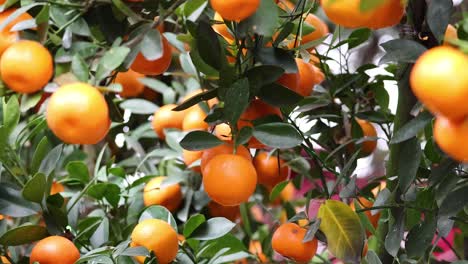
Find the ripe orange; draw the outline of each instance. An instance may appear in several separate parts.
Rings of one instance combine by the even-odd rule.
[[[204,120],[207,116],[207,115],[201,107],[197,105],[196,105],[188,109],[183,121],[182,126],[182,131],[201,130],[206,130],[210,127],[209,126]]]
[[[468,119],[459,122],[457,121],[450,121],[449,119],[442,117],[437,117],[433,127],[434,138],[440,148],[450,156],[456,160],[464,163],[468,162]]]
[[[51,95],[46,112],[47,123],[49,127],[56,136],[63,141],[70,144],[95,144],[102,140],[107,134],[111,123],[109,117],[109,112],[108,107],[103,95],[95,88],[84,83],[73,83],[64,85]]]
[[[128,71],[124,72],[119,72],[116,77],[114,82],[122,85],[122,92],[118,93],[123,97],[126,98],[131,97],[135,97],[143,93],[145,87],[144,84],[139,81],[139,79],[145,77],[145,75],[141,74],[130,69]]]
[[[261,152],[254,157],[253,163],[257,172],[258,178],[259,183],[269,187],[273,187],[279,183],[287,179],[289,175],[289,169],[286,165],[284,160],[280,159],[275,155],[270,155],[266,152]]]
[[[364,137],[377,137],[377,132],[374,126],[369,122],[365,120],[357,119],[356,120],[357,122],[360,126],[363,132]],[[375,140],[368,140],[370,141],[366,141],[361,144],[361,148],[364,155],[369,155],[376,149],[377,145],[377,141]]]
[[[17,41],[19,40],[19,35],[18,31],[12,32],[11,31],[12,28],[17,24],[23,21],[33,19],[32,16],[27,13],[22,13],[19,17],[15,19],[7,25],[4,28],[0,33],[0,57],[6,49],[11,45]],[[0,23],[3,23],[11,14],[17,10],[16,8],[11,8],[9,9],[4,11],[0,13]],[[2,4],[6,1],[3,1],[4,2],[0,4]]]
[[[312,64],[310,64],[311,68],[314,73],[312,76],[312,81],[314,85],[321,84],[325,79],[325,75],[322,71],[321,69],[316,66]],[[311,61],[311,63],[316,63],[313,61]],[[313,56],[311,59],[314,58]]]
[[[167,39],[161,34],[163,51],[163,54],[161,58],[154,60],[149,60],[144,57],[142,53],[139,53],[132,64],[130,68],[134,71],[142,74],[149,75],[159,75],[165,72],[169,67],[171,63],[172,57],[171,47]]]
[[[295,36],[292,41],[290,41],[288,46],[291,50],[292,49],[298,46],[299,44],[304,45],[308,43],[319,39],[329,34],[329,30],[327,24],[318,17],[313,14],[308,14],[306,18],[305,19],[305,23],[310,26],[311,26],[315,29],[310,33],[303,35],[301,41],[296,41]],[[312,46],[311,48],[308,48],[309,52],[310,51],[314,50]]]
[[[303,96],[301,92],[301,75],[298,66],[298,72],[294,73],[286,73],[281,76],[278,80],[277,82],[287,88]]]
[[[238,155],[228,154],[217,155],[217,156],[210,160],[206,167],[204,168],[203,181],[204,188],[210,198],[221,205],[228,206],[235,206],[248,201],[249,197],[254,193],[257,182],[257,175],[254,167],[251,162],[247,159]]]
[[[182,155],[184,163],[185,163],[188,167],[196,161],[200,159],[203,153],[202,151],[193,151],[183,150]],[[197,167],[193,167],[192,170],[200,172],[201,171],[200,166],[195,166]]]
[[[449,24],[445,33],[444,40],[444,45],[451,45],[450,41],[453,40],[457,40],[458,38],[458,34],[457,30],[454,26]]]
[[[232,139],[232,131],[229,125],[225,123],[223,123],[215,126],[215,135],[220,139],[224,141],[231,141]]]
[[[0,71],[2,80],[5,82],[10,89],[19,93],[33,93],[42,89],[49,81],[53,75],[53,60],[49,51],[43,46],[39,42],[24,40],[15,43],[9,46],[4,52],[0,60]]]
[[[160,205],[166,207],[169,211],[174,212],[180,205],[182,201],[182,194],[180,185],[178,183],[168,186],[162,188],[161,186],[162,182],[168,177],[161,176],[153,179],[146,184],[144,188],[143,198],[144,198],[144,206],[156,205]]]
[[[468,97],[468,74],[465,73],[468,66],[468,56],[456,49],[448,46],[442,46],[433,48],[423,54],[417,61],[411,73],[410,80],[411,86],[413,91],[420,101],[432,112],[443,115],[450,119],[459,120],[468,115],[468,104],[465,102]]]
[[[378,224],[381,214],[379,213],[372,215],[371,211],[365,211],[364,213],[374,228],[377,228]],[[372,208],[373,206],[373,202],[363,197],[360,197],[356,199],[358,199],[358,202],[361,208]],[[350,206],[353,211],[357,210],[356,209],[354,203],[355,202],[351,202]],[[371,234],[368,230],[367,232],[367,236],[370,236]]]
[[[238,122],[238,128],[240,129],[246,126],[254,127],[252,121],[269,116],[275,115],[281,117],[281,111],[277,108],[271,106],[265,103],[259,99],[256,99],[251,102],[249,106],[244,112],[241,116]],[[257,138],[252,137],[247,144],[251,148],[255,148],[259,149],[267,147],[256,139]]]
[[[254,14],[260,5],[260,0],[210,0],[210,4],[215,11],[220,14],[221,17],[228,20],[238,22],[243,20],[249,17]]]
[[[316,239],[313,240],[306,243],[302,242],[306,234],[307,230],[293,223],[285,223],[280,226],[274,233],[272,239],[272,247],[275,251],[284,256],[292,259],[298,262],[308,262],[312,259],[315,254],[317,250],[318,243]]]
[[[156,133],[161,139],[165,139],[164,129],[173,128],[182,129],[182,125],[187,111],[172,111],[178,105],[172,104],[168,104],[161,107],[154,113],[152,121],[152,125],[153,129]]]
[[[234,36],[233,36],[224,22],[224,21],[220,14],[216,12],[213,19],[218,23],[212,25],[213,30],[224,38],[229,44],[233,44],[235,40]],[[223,22],[223,24],[221,24],[218,22]]]
[[[57,182],[54,181],[51,187],[50,194],[51,195],[57,194],[65,191],[65,189],[63,185],[61,183]]]
[[[260,242],[256,240],[251,240],[249,244],[249,252],[255,255],[261,263],[268,263],[268,258],[263,252],[262,246]]]
[[[30,264],[37,262],[44,264],[74,264],[80,257],[80,253],[74,244],[69,240],[63,237],[59,236],[50,236],[39,241],[33,248],[31,252],[30,259]]]
[[[208,210],[211,217],[223,217],[228,219],[234,222],[238,220],[240,217],[240,210],[239,206],[224,206],[213,201],[208,202]]]
[[[203,174],[204,172],[206,167],[209,162],[215,157],[224,154],[235,154],[245,158],[250,162],[252,161],[252,158],[250,153],[248,149],[242,145],[238,146],[236,150],[234,152],[234,147],[232,143],[227,143],[216,147],[205,150],[203,152],[201,159],[201,169]]]
[[[135,247],[142,246],[153,252],[157,256],[158,263],[163,264],[171,263],[176,257],[178,250],[178,237],[177,233],[170,224],[159,219],[147,219],[136,225],[131,235],[131,247]],[[145,256],[135,257],[138,262],[142,264],[145,260]]]
[[[371,17],[365,26],[366,26],[372,29],[377,29],[389,27],[396,25],[400,22],[405,12],[404,7],[401,0],[387,0],[385,2],[375,9],[371,11],[372,15]]]

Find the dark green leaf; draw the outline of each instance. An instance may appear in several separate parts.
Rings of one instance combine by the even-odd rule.
[[[434,237],[436,230],[436,222],[434,218],[427,214],[424,222],[411,229],[408,235],[406,240],[405,247],[407,251],[409,257],[413,258],[418,257],[423,257],[426,250],[431,244],[432,240]]]
[[[247,79],[243,78],[232,84],[227,90],[225,96],[225,105],[223,109],[224,116],[230,124],[237,124],[240,117],[245,110],[248,106],[249,102],[249,83]]]
[[[224,143],[223,142],[215,136],[207,132],[201,131],[194,131],[189,133],[184,137],[180,143],[181,147],[187,150],[196,151],[212,148],[220,145]]]
[[[207,221],[200,226],[193,232],[192,237],[194,239],[205,241],[215,239],[223,236],[230,232],[234,228],[236,224],[226,219],[227,218],[218,217],[216,218],[212,218]]]
[[[25,225],[23,226],[17,227],[9,230],[0,237],[0,244],[4,246],[15,246],[27,244],[43,239],[47,236],[47,231],[45,227],[33,225]]]
[[[130,52],[130,49],[127,47],[113,47],[106,52],[99,62],[96,72],[95,79],[96,79],[95,83],[98,83],[109,75],[122,64],[127,56]]]
[[[46,192],[47,181],[45,175],[41,173],[37,173],[36,175],[27,182],[23,189],[22,194],[25,199],[40,204]]]
[[[444,40],[445,33],[450,20],[452,14],[453,2],[452,0],[439,0],[437,1],[433,1],[429,2],[427,11],[427,15],[426,20],[431,30],[436,38],[440,41]]]
[[[87,82],[89,77],[89,69],[88,64],[84,60],[79,54],[75,54],[73,57],[71,67],[73,73],[77,78],[79,81],[83,82]]]
[[[351,33],[348,39],[348,48],[351,49],[352,49],[360,45],[368,40],[372,33],[373,32],[369,29],[365,28],[361,28],[356,30]]]
[[[433,117],[429,112],[423,112],[406,124],[395,133],[391,141],[391,144],[395,144],[400,143],[414,137],[421,131],[432,121]]]
[[[207,101],[211,99],[216,97],[217,93],[217,91],[216,89],[212,89],[214,90],[205,91],[194,96],[188,99],[181,104],[172,110],[175,111],[181,111],[189,108],[197,104],[202,101]]]
[[[226,59],[221,57],[224,56],[222,51],[221,46],[219,42],[217,33],[213,29],[210,24],[205,21],[200,21],[197,28],[197,39],[196,37],[198,52],[204,62],[215,69],[220,70],[223,66],[223,60]],[[207,45],[208,42],[211,45]]]
[[[265,85],[271,84],[275,82],[284,74],[284,70],[281,67],[273,65],[259,65],[247,71],[246,76],[249,80],[249,83],[252,88],[255,88],[256,91]]]
[[[301,144],[303,140],[300,134],[292,125],[285,123],[281,123],[269,123],[261,125],[254,127],[253,135],[262,143],[271,147],[282,149],[290,148],[295,147]]]
[[[416,178],[419,166],[422,156],[422,152],[421,147],[419,142],[415,137],[413,139],[403,142],[401,148],[398,171],[399,187],[402,192],[405,193]]]
[[[265,65],[279,66],[285,70],[285,73],[296,73],[298,69],[293,55],[289,52],[285,50],[277,48],[261,48],[256,55],[258,60]]]
[[[414,63],[427,49],[422,45],[415,41],[404,39],[396,39],[388,41],[382,44],[381,45],[387,53],[380,59],[380,64],[391,62],[401,62]]]
[[[200,214],[196,214],[196,215],[191,216],[187,222],[185,223],[184,228],[183,234],[186,239],[188,239],[195,230],[206,221],[205,216]]]
[[[293,106],[300,102],[303,98],[302,96],[287,88],[277,83],[273,83],[268,85],[263,86],[258,96],[264,101],[271,105],[278,107],[284,107]]]
[[[439,216],[442,217],[447,217],[454,216],[464,208],[468,203],[468,185],[465,184],[465,185],[459,188],[454,190],[448,194],[442,203],[439,210]]]
[[[47,137],[44,136],[39,143],[38,143],[31,162],[31,170],[33,173],[37,172],[39,168],[42,161],[49,151],[50,147],[49,148],[49,143]]]
[[[261,0],[260,5],[255,14],[248,18],[240,22],[238,30],[245,33],[249,32],[258,34],[266,37],[270,37],[274,34],[279,22],[278,9],[276,3],[272,0]]]
[[[14,217],[24,217],[36,214],[40,210],[39,206],[35,204],[25,200],[22,196],[21,191],[8,184],[2,184],[0,187],[0,214],[9,216]]]
[[[284,181],[280,183],[279,183],[275,186],[274,187],[270,194],[270,201],[272,201],[276,200],[284,189],[289,183],[289,181]]]
[[[253,134],[253,128],[249,126],[244,126],[239,132],[236,139],[236,143],[237,145],[241,145],[245,144],[249,141]]]
[[[83,162],[79,161],[72,161],[67,164],[66,169],[68,173],[70,178],[78,181],[83,183],[87,183],[89,180],[89,172],[87,167]]]
[[[404,211],[403,213],[399,215],[395,222],[391,225],[388,233],[385,239],[385,248],[390,255],[396,257],[400,248],[401,241],[403,240],[404,234],[405,220],[405,216]]]

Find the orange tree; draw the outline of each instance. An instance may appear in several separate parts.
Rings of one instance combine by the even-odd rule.
[[[468,122],[468,31],[467,4],[445,0],[104,0],[4,0],[0,2],[0,254],[2,263],[60,264],[69,263],[360,263],[438,263],[462,261],[468,254],[467,202]]]

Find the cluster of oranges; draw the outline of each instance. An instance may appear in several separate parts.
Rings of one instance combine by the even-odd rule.
[[[433,132],[435,140],[443,151],[456,160],[462,162],[468,162],[468,106],[465,101],[468,96],[468,76],[466,73],[466,67],[468,67],[468,56],[459,50],[451,46],[448,41],[457,37],[456,32],[453,26],[449,26],[446,35],[446,41],[444,45],[430,49],[423,54],[417,61],[411,73],[410,81],[413,92],[426,107],[430,111],[436,115],[436,120],[434,124]]]

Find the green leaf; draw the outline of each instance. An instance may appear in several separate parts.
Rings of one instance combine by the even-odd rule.
[[[439,209],[439,216],[443,218],[457,215],[468,203],[468,186],[466,183],[465,185],[456,189],[451,191],[446,197],[443,201]]]
[[[362,28],[356,30],[351,33],[348,39],[348,48],[351,49],[352,49],[360,45],[368,40],[372,33],[372,32],[370,29],[366,28]],[[371,0],[374,1],[376,0]]]
[[[42,97],[42,93],[38,92],[37,93],[31,94],[23,94],[21,98],[20,109],[21,113],[25,113],[26,112],[32,108],[36,106],[41,99]]]
[[[405,219],[405,215],[404,211],[398,215],[396,220],[393,224],[389,224],[389,231],[385,239],[385,248],[390,255],[394,257],[396,257],[401,246],[401,242],[403,239],[404,235]]]
[[[99,183],[93,185],[88,189],[87,194],[92,197],[98,200],[101,200],[105,198],[113,207],[117,207],[120,199],[120,189],[117,185],[110,183]]]
[[[141,43],[141,52],[142,54],[147,60],[152,61],[159,59],[163,56],[164,51],[163,50],[162,40],[160,32],[156,29],[150,29],[145,35]]]
[[[20,109],[19,102],[17,96],[11,96],[7,103],[3,102],[3,126],[5,130],[7,136],[10,135],[15,128],[18,124],[20,119]]]
[[[270,201],[274,201],[277,197],[278,198],[281,193],[284,189],[289,183],[289,181],[282,181],[284,182],[279,183],[275,186],[274,187],[270,194]]]
[[[215,89],[211,90],[205,91],[194,96],[188,99],[172,110],[175,111],[181,111],[189,108],[203,101],[207,101],[211,99],[216,97],[217,93],[217,89]]]
[[[254,91],[259,91],[263,86],[274,83],[284,74],[284,70],[281,67],[273,65],[260,65],[247,70],[246,76],[249,80],[250,86],[256,90]]]
[[[380,63],[381,64],[392,62],[401,62],[414,63],[427,49],[427,48],[415,41],[404,39],[396,39],[388,41],[382,44],[381,45],[387,53],[381,58]]]
[[[105,244],[109,242],[109,221],[107,217],[104,217],[101,222],[97,229],[94,231],[93,235],[89,238],[91,245],[95,248],[96,248]]]
[[[224,143],[224,142],[219,139],[215,136],[207,132],[203,131],[194,131],[189,133],[184,137],[180,143],[181,147],[187,150],[193,151],[197,151],[212,148],[220,145]]]
[[[416,178],[418,170],[421,160],[422,156],[422,152],[420,144],[417,138],[411,139],[402,143],[399,159],[398,176],[399,182],[398,182],[400,190],[405,193]]]
[[[150,252],[145,247],[139,246],[141,247],[131,247],[126,249],[121,253],[118,255],[123,256],[133,256],[131,257],[140,256],[150,256]]]
[[[249,102],[249,84],[248,79],[244,78],[237,81],[230,86],[227,90],[225,96],[225,105],[223,109],[224,115],[227,121],[231,124],[237,124],[240,117],[245,110],[248,106]]]
[[[290,124],[277,122],[278,123],[269,123],[260,125],[254,127],[254,131],[253,133],[254,137],[258,139],[262,143],[268,146],[275,148],[283,149],[292,148],[297,146],[301,144],[303,140],[299,132]]]
[[[4,183],[0,187],[0,214],[9,216],[14,217],[24,217],[36,214],[41,209],[38,205],[30,202],[24,199],[21,193],[21,191],[8,184]]]
[[[262,87],[260,92],[258,96],[264,101],[269,104],[278,107],[286,107],[293,106],[299,103],[303,98],[302,96],[287,88],[281,85],[276,83],[271,83],[273,84],[266,85]]]
[[[200,214],[196,214],[196,215],[191,216],[185,224],[183,234],[186,239],[188,239],[195,230],[206,221],[205,216]]]
[[[41,203],[46,192],[47,184],[46,176],[42,173],[38,173],[32,177],[26,184],[23,189],[22,194],[25,199],[36,203]]]
[[[170,224],[176,231],[178,230],[176,221],[172,215],[169,210],[162,206],[154,205],[153,206],[147,207],[141,214],[139,218],[138,222],[141,222],[147,219],[159,219],[164,221]]]
[[[370,250],[369,250],[366,256],[367,263],[370,264],[382,264],[382,263],[378,256],[374,251]]]
[[[63,148],[63,147],[62,143],[52,149],[42,161],[40,166],[38,170],[38,172],[42,173],[47,176],[49,176],[56,168],[61,156]]]
[[[49,149],[50,149],[48,140],[46,136],[44,136],[39,143],[38,143],[32,159],[30,168],[32,173],[36,173],[38,170],[42,161],[49,151]]]
[[[130,49],[127,47],[113,47],[108,50],[101,59],[97,67],[95,78],[95,83],[98,84],[102,80],[111,74],[111,72],[118,68],[124,61],[126,57],[130,52]]]
[[[206,8],[208,4],[208,0],[191,0],[187,2],[186,2],[183,7],[184,16],[187,17],[188,20],[192,21],[196,21],[203,12],[205,8]]]
[[[362,227],[358,216],[349,206],[339,201],[329,200],[320,206],[317,218],[321,218],[320,230],[327,236],[328,248],[333,255],[345,262],[359,263],[361,257],[361,253],[364,246],[365,233]]]
[[[197,43],[198,53],[205,63],[217,70],[220,70],[223,66],[223,61],[226,61],[225,56],[222,51],[220,43],[218,39],[218,35],[213,29],[210,24],[205,21],[200,21],[197,27],[197,37],[196,39]],[[209,43],[209,45],[206,44]]]
[[[132,11],[132,9],[127,6],[122,0],[112,0],[113,5],[121,12],[130,18],[134,19],[132,20],[137,20],[137,21],[141,19],[139,15]]]
[[[72,71],[79,81],[87,83],[89,76],[89,67],[85,60],[78,54],[75,54],[72,59],[71,68]]]
[[[175,102],[175,99],[176,95],[174,91],[171,87],[167,85],[163,82],[159,80],[151,78],[140,78],[139,81],[149,88],[163,95],[163,103],[166,104],[171,104]]]
[[[136,114],[147,115],[154,114],[154,113],[158,108],[158,106],[149,101],[148,101],[144,99],[139,99],[135,98],[137,99],[129,99],[124,101],[119,105],[122,109],[131,111],[132,113]]]
[[[204,241],[209,240],[215,239],[223,236],[230,232],[234,228],[236,224],[232,222],[225,218],[219,217],[215,217],[217,218],[212,218],[207,221],[198,227],[193,233],[191,238]]]
[[[296,73],[298,69],[293,54],[285,50],[278,48],[260,48],[256,54],[257,58],[262,64],[267,65],[279,66],[284,69],[285,73]]]
[[[9,230],[0,237],[0,244],[4,246],[17,246],[31,243],[42,239],[48,236],[47,230],[45,227],[34,225],[25,225],[23,226],[17,227]]]
[[[72,161],[67,164],[66,169],[68,173],[70,178],[78,181],[82,183],[86,183],[89,182],[89,178],[90,178],[88,169],[84,162],[80,161]]]
[[[6,26],[8,25],[23,14],[34,7],[42,5],[46,5],[46,3],[33,3],[28,5],[22,6],[23,7],[17,9],[4,20],[0,23],[0,32],[3,32]],[[5,3],[5,6],[8,7],[12,5],[18,1],[9,1]]]
[[[395,133],[391,140],[390,144],[395,144],[400,143],[414,137],[421,131],[432,121],[433,117],[432,113],[427,112],[423,112],[406,124]]]
[[[247,143],[249,141],[253,134],[253,128],[249,126],[242,127],[235,139],[236,141],[236,145],[243,145]]]
[[[249,32],[258,34],[259,35],[267,37],[272,37],[277,29],[279,22],[278,10],[277,5],[273,0],[261,0],[260,5],[257,10],[255,14],[244,20],[239,23],[239,31],[245,34]]]
[[[407,252],[409,257],[413,258],[418,257],[423,257],[427,248],[431,245],[432,240],[434,237],[436,230],[436,223],[435,218],[430,215],[425,215],[425,221],[411,229],[406,238],[405,248]]]
[[[429,2],[427,11],[427,15],[426,20],[431,30],[436,38],[441,42],[444,38],[446,30],[451,18],[453,6],[453,0],[439,0],[437,1],[433,1]]]

